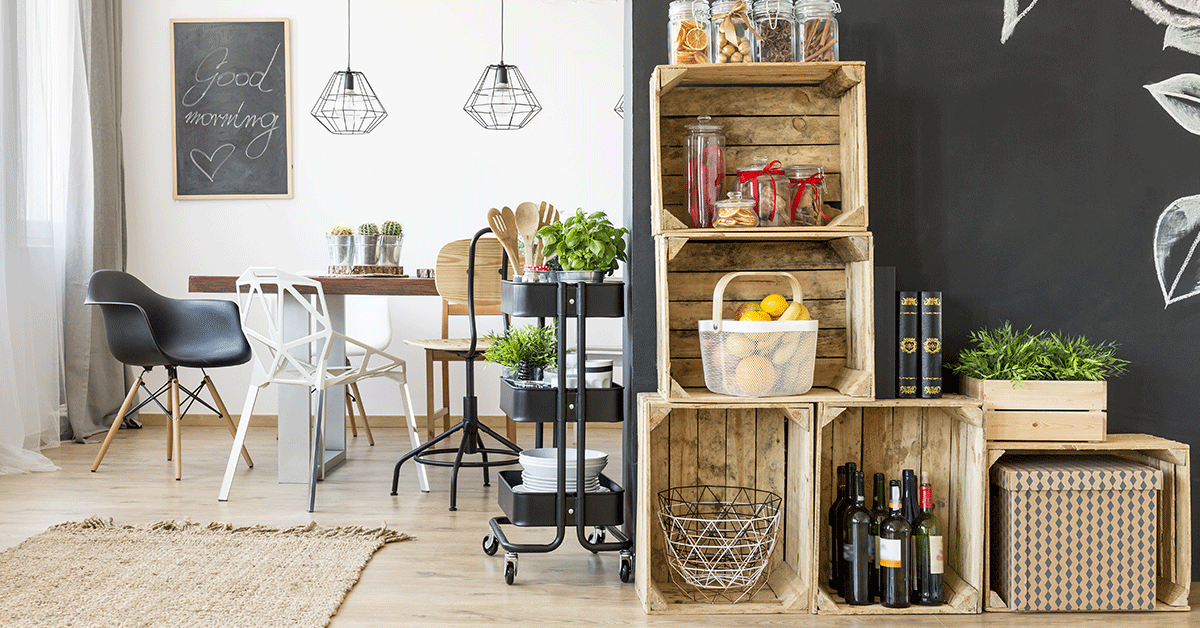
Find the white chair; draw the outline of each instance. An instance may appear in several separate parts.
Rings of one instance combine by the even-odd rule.
[[[412,445],[416,449],[420,444],[406,379],[406,366],[404,360],[378,350],[333,329],[322,287],[318,281],[271,268],[250,268],[240,276],[237,282],[239,306],[243,331],[250,341],[254,357],[251,380],[234,444],[219,495],[220,502],[227,500],[250,419],[259,392],[269,384],[303,385],[318,391],[316,420],[312,430],[311,448],[312,470],[309,480],[308,512],[314,511],[316,483],[323,469],[325,393],[330,386],[347,385],[368,377],[387,377],[399,383]],[[308,313],[307,324],[299,336],[294,329],[289,331],[295,338],[285,340],[283,327],[285,303],[290,298]],[[361,349],[364,357],[357,366],[328,364],[333,343],[338,340]],[[254,312],[263,316],[266,330],[258,330],[248,324]],[[428,478],[423,469],[418,469],[418,481],[422,491],[429,492]]]
[[[347,305],[345,311],[347,334],[357,339],[362,343],[378,351],[384,351],[392,342],[392,331],[389,298],[381,296],[363,296],[361,297],[347,297]],[[355,414],[355,405],[362,422],[366,436],[371,447],[375,444],[358,385],[355,381],[345,386],[345,401],[346,413],[353,437],[358,436]],[[352,358],[360,358],[366,355],[362,347],[356,344],[351,344],[344,347],[348,365]]]

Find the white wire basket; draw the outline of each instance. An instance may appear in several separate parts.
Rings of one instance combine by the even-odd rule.
[[[721,320],[724,292],[730,281],[739,276],[782,276],[788,279],[792,288],[794,302],[802,303],[802,293],[799,282],[793,274],[785,272],[743,271],[725,274],[714,287],[712,320],[699,320],[701,352],[706,387],[713,393],[733,396],[758,397],[801,395],[812,389],[819,321],[813,320],[767,321],[743,321]]]
[[[696,601],[737,603],[751,598],[766,582],[765,571],[776,543],[782,499],[773,492],[751,488],[723,486],[689,486],[672,488],[660,492],[658,517],[663,530],[672,579]]]

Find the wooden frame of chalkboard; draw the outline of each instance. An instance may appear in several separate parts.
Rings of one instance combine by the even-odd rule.
[[[290,18],[236,18],[228,19],[171,19],[171,39],[173,199],[183,200],[293,198],[293,179],[290,32]]]

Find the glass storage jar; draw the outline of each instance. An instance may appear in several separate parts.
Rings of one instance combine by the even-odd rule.
[[[827,190],[823,168],[816,165],[792,165],[784,167],[791,189],[791,207],[790,216],[791,224],[798,226],[819,226],[827,223],[828,219],[823,210],[823,203]]]
[[[762,62],[791,62],[795,60],[795,21],[791,0],[758,0],[754,1],[753,17],[758,35],[757,44],[758,60]]]
[[[725,176],[724,153],[725,139],[722,133],[723,126],[712,122],[710,116],[700,116],[695,123],[686,126],[688,133],[686,137],[687,161],[686,167],[687,193],[687,209],[691,227],[696,228],[711,228],[717,201],[722,200],[725,195]]]
[[[711,16],[708,0],[675,0],[670,3],[668,11],[668,47],[670,64],[708,64],[712,58]]]
[[[743,197],[754,202],[759,219],[759,226],[785,226],[790,223],[790,185],[779,161],[769,161],[763,157],[757,157],[752,165],[739,167],[738,172],[739,189]]]
[[[838,23],[835,15],[841,11],[840,6],[835,0],[797,0],[795,7],[795,16],[799,42],[796,60],[808,62],[839,61],[838,38]]]
[[[715,63],[745,63],[757,61],[756,38],[745,0],[715,0],[712,4],[712,22],[715,41],[714,52]]]
[[[716,216],[713,222],[713,228],[747,228],[759,226],[760,221],[755,209],[754,199],[744,199],[739,191],[728,192],[728,199],[716,202]]]

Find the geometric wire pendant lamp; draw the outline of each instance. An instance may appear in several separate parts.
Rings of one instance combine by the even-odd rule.
[[[464,110],[484,128],[492,130],[513,130],[522,128],[541,111],[542,107],[515,65],[505,64],[503,60],[504,46],[504,2],[501,0],[501,59],[499,64],[487,66],[464,106]]]
[[[367,134],[387,117],[387,113],[363,73],[350,70],[350,6],[347,0],[347,69],[343,71],[335,71],[310,112],[327,130],[335,134],[344,135]]]

